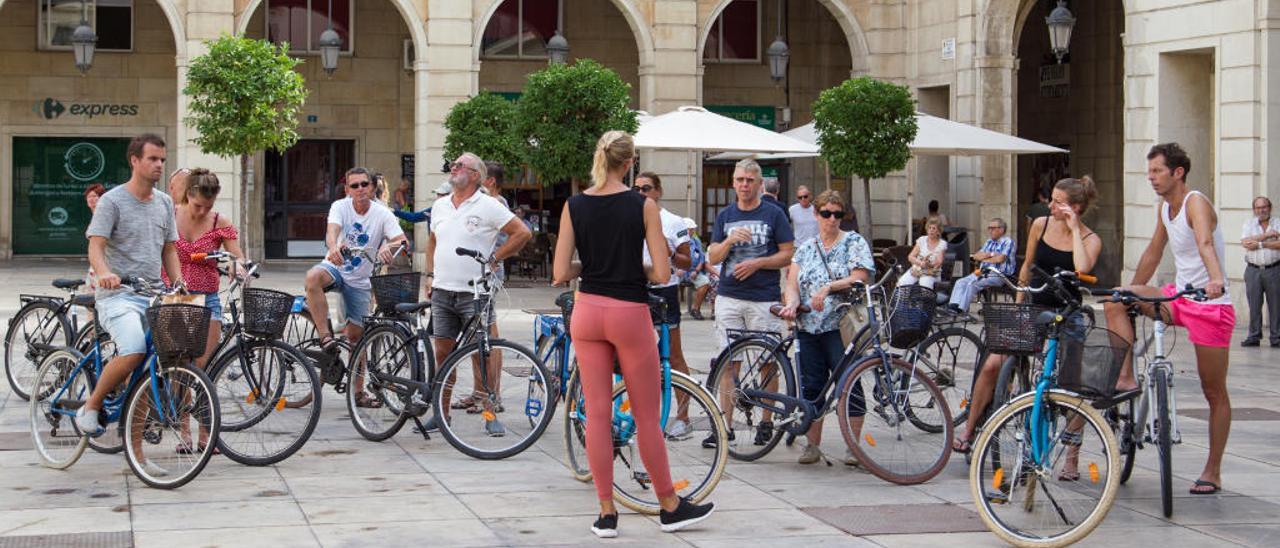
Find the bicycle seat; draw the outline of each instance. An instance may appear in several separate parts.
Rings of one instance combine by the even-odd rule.
[[[81,279],[73,279],[59,278],[52,281],[52,285],[56,288],[67,290],[76,290],[86,282]]]
[[[79,306],[87,308],[94,308],[96,301],[95,295],[91,294],[78,294],[71,299],[71,303],[76,306]]]
[[[416,313],[431,307],[431,301],[423,301],[425,302],[413,303],[404,303],[396,304],[394,308],[395,312],[402,314],[411,314]]]

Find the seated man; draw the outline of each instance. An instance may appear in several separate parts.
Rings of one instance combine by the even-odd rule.
[[[1015,243],[1006,235],[1007,225],[1002,218],[993,218],[986,227],[990,236],[980,250],[972,255],[972,259],[979,262],[979,271],[968,275],[956,281],[953,287],[948,308],[957,313],[966,314],[974,296],[984,289],[1001,285],[1003,281],[998,277],[986,275],[983,271],[988,267],[997,267],[1002,274],[1009,276],[1013,275],[1015,266]]]

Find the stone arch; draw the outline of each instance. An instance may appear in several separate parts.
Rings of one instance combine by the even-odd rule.
[[[425,52],[427,45],[426,31],[423,18],[418,12],[416,3],[411,0],[389,0],[399,13],[407,26],[412,40],[415,52]],[[262,4],[263,0],[249,0],[243,11],[236,15],[235,29],[236,35],[244,35],[248,28],[249,23],[257,9]],[[424,55],[418,54],[417,59],[425,59]]]
[[[626,0],[608,0],[623,15],[634,36],[639,57],[639,66],[642,72],[653,64],[654,42],[650,27],[649,21],[633,2]],[[478,67],[482,51],[481,45],[484,33],[491,19],[504,0],[492,0],[475,27],[474,32],[472,52],[472,62]]]
[[[836,0],[815,0],[827,8],[844,33],[849,46],[853,73],[863,73],[869,70],[868,60],[870,53],[865,34],[854,13],[844,2]],[[697,58],[701,64],[704,48],[711,29],[711,23],[726,7],[733,0],[719,0],[706,19],[699,21],[697,52]]]
[[[1030,14],[1037,0],[989,0],[983,10],[979,31],[980,54],[990,56],[1016,56],[1021,35]],[[1126,14],[1132,9],[1132,0],[1120,0]]]

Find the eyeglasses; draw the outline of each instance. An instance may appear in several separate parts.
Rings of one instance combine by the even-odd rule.
[[[653,190],[655,187],[651,185],[639,185],[634,187],[637,192],[643,193],[647,193]]]
[[[820,210],[819,215],[823,218],[830,218],[834,217],[837,219],[842,219],[845,215],[845,211],[841,210],[836,211],[826,210]]]
[[[810,197],[812,196],[805,194],[807,195],[799,195],[796,197],[800,200],[804,200],[812,198]]]
[[[363,182],[358,182],[348,185],[350,189],[356,189],[369,187],[372,183],[368,181],[361,181]]]
[[[993,226],[988,226],[987,229],[990,230],[1003,229],[1003,227],[996,225],[991,225]]]
[[[460,161],[456,161],[450,164],[450,170],[460,169],[464,169],[476,172],[478,173],[478,170],[469,166],[468,166]]]

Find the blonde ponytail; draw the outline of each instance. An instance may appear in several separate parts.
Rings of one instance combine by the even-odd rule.
[[[1060,190],[1067,194],[1067,200],[1070,205],[1078,205],[1082,214],[1090,212],[1098,197],[1098,193],[1095,182],[1088,174],[1079,178],[1068,178],[1058,181],[1055,185],[1055,189]]]
[[[594,155],[591,176],[594,188],[601,189],[607,182],[608,172],[619,168],[624,165],[626,161],[634,158],[634,143],[631,135],[623,131],[613,130],[603,134],[598,141]]]

